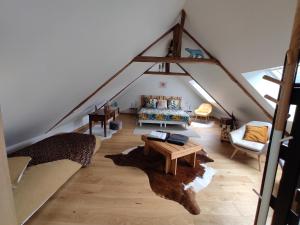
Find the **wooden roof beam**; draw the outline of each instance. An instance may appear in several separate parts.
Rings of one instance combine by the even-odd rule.
[[[217,61],[214,59],[200,58],[182,57],[165,57],[147,56],[138,56],[133,59],[133,62],[144,62],[163,63],[204,63],[217,64]]]
[[[54,129],[55,128],[60,124],[68,117],[72,114],[78,109],[85,103],[94,96],[102,89],[107,85],[113,80],[121,74],[133,61],[132,59],[131,61],[122,68],[115,74],[111,77],[105,82],[101,85],[92,93],[86,98],[80,102],[80,103],[67,113],[61,118],[52,126],[45,132],[47,133]],[[156,44],[174,30],[174,26],[168,30],[164,33],[147,47],[139,54],[141,56]]]
[[[163,72],[151,71],[147,71],[143,74],[155,75],[159,75],[174,76],[190,76],[189,74],[178,72]]]
[[[173,56],[179,57],[181,56],[182,40],[183,31],[185,22],[186,14],[184,10],[182,10],[181,13],[181,19],[180,24],[178,24],[174,27],[173,32]]]
[[[235,77],[220,61],[216,58],[204,47],[198,42],[196,38],[191,35],[185,28],[183,32],[190,38],[210,57],[210,61],[211,60],[223,70],[233,82],[237,84],[239,88],[241,88],[244,93],[262,110],[269,120],[272,120],[273,116],[270,114],[268,112],[251,94]]]

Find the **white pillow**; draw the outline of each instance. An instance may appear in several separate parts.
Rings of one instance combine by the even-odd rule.
[[[163,99],[159,100],[158,99],[157,108],[158,109],[167,109],[167,100],[161,100]]]

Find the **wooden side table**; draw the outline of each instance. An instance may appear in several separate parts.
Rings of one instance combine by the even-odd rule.
[[[170,173],[174,175],[176,175],[177,167],[177,159],[183,157],[188,163],[190,165],[193,167],[197,166],[196,165],[196,154],[197,152],[202,150],[202,146],[201,146],[190,141],[188,141],[185,145],[181,146],[173,144],[166,142],[157,141],[153,140],[149,140],[146,135],[142,135],[141,139],[145,142],[144,153],[146,156],[150,150],[151,149],[160,153],[165,156],[166,161],[165,164],[165,174]]]
[[[132,114],[137,114],[138,112],[138,108],[134,107],[130,107],[132,108],[129,108],[129,113]]]
[[[104,129],[104,136],[105,138],[107,134],[106,129],[107,121],[111,118],[113,118],[114,121],[119,112],[119,108],[113,108],[108,111],[107,112],[102,109],[100,109],[90,114],[89,115],[89,133],[92,134],[92,128],[93,122],[100,122]]]

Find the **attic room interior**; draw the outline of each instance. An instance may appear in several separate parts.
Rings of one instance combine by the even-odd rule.
[[[118,224],[259,225],[300,225],[300,219],[300,141],[300,78],[298,74],[300,39],[300,0],[281,1],[277,0],[254,1],[238,0],[152,0],[70,1],[1,0],[0,15],[0,71],[1,75],[0,92],[0,225],[83,225]]]

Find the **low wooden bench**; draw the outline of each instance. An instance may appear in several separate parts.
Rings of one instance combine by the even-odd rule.
[[[201,150],[202,150],[202,146],[198,145],[191,141],[189,141],[184,145],[183,146],[172,144],[171,143],[152,140],[149,140],[146,135],[142,135],[141,139],[145,142],[144,153],[146,155],[149,153],[150,149],[160,153],[165,156],[166,161],[165,164],[165,174],[170,173],[174,175],[176,175],[177,165],[177,159],[182,157],[193,167],[197,166],[196,165],[196,153]]]

